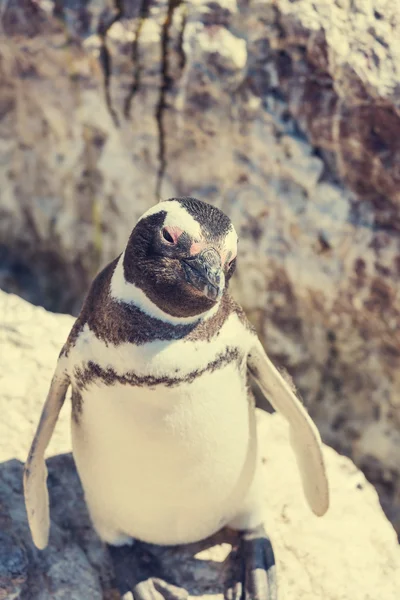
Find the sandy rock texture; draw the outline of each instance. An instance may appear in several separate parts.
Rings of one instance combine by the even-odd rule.
[[[69,425],[69,400],[63,410],[48,452],[49,486],[51,506],[51,534],[49,547],[43,553],[34,548],[29,535],[22,493],[22,467],[41,409],[58,352],[73,321],[69,316],[51,314],[14,296],[0,292],[0,348],[0,412],[7,417],[1,419],[0,446],[0,599],[47,600],[116,600],[118,596],[112,585],[112,574],[106,553],[91,527],[70,450]],[[351,461],[326,446],[325,451],[332,496],[331,508],[324,518],[319,519],[311,514],[304,501],[293,454],[289,446],[286,423],[278,416],[259,413],[259,419],[265,483],[265,522],[275,548],[281,600],[356,600],[397,600],[400,583],[400,553],[394,529],[384,516],[375,490]],[[237,565],[237,540],[232,532],[224,531],[204,543],[168,550],[143,544],[138,549],[145,562],[147,553],[157,554],[174,582],[187,588],[192,597],[223,598],[224,583]]]
[[[399,339],[400,211],[399,206],[400,110],[400,13],[396,2],[385,0],[223,0],[215,2],[200,0],[76,0],[67,3],[53,0],[3,0],[1,14],[0,55],[0,274],[1,286],[53,309],[76,313],[91,278],[101,266],[121,251],[135,219],[160,197],[191,194],[219,205],[231,216],[241,237],[238,273],[233,285],[236,298],[242,303],[272,356],[289,369],[326,442],[351,457],[377,488],[386,513],[400,532],[400,360]]]

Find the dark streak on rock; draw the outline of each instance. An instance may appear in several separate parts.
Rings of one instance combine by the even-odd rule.
[[[123,13],[123,0],[114,0],[114,5],[116,12],[114,16],[109,20],[105,22],[101,19],[98,28],[97,32],[101,40],[101,44],[99,60],[103,71],[104,79],[104,87],[105,101],[109,112],[113,120],[114,124],[118,127],[119,123],[118,115],[112,105],[110,90],[110,83],[112,72],[112,61],[110,52],[107,45],[107,33],[114,23],[120,20]]]
[[[132,84],[124,104],[124,117],[129,118],[133,99],[140,87],[142,68],[139,56],[139,45],[140,35],[143,25],[149,14],[150,8],[150,0],[142,0],[138,17],[137,25],[135,30],[134,39],[132,45],[132,62],[134,70],[133,73],[133,79]]]
[[[159,144],[159,167],[157,177],[156,188],[155,193],[157,202],[159,199],[162,182],[166,168],[165,135],[164,125],[163,121],[164,111],[166,107],[166,96],[171,84],[171,77],[169,73],[169,64],[168,49],[170,38],[170,30],[175,9],[182,3],[182,0],[168,0],[168,5],[167,14],[162,28],[161,39],[161,67],[162,81],[160,89],[160,94],[155,116],[158,128]]]
[[[187,23],[187,8],[185,5],[185,10],[182,17],[182,22],[178,40],[178,53],[180,58],[179,65],[182,72],[186,65],[186,55],[183,46],[186,25]]]
[[[59,19],[64,23],[65,19],[64,0],[56,0],[54,1],[53,12],[53,16]]]
[[[326,361],[321,370],[321,377],[318,388],[314,397],[314,402],[316,406],[322,403],[324,399],[324,394],[328,386],[331,386],[339,392],[342,384],[340,380],[334,374],[338,356],[336,345],[337,340],[334,332],[329,330],[327,333],[328,353]]]

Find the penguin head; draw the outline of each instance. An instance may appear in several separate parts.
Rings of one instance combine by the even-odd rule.
[[[192,198],[173,198],[156,204],[141,217],[131,234],[124,255],[123,264],[125,280],[138,286],[153,303],[166,313],[175,317],[192,317],[210,310],[221,298],[235,269],[238,238],[230,219],[219,209],[205,202]]]

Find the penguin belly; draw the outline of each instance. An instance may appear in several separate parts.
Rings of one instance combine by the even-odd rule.
[[[170,387],[159,385],[153,387],[118,384],[109,385],[99,380],[91,383],[82,395],[82,411],[78,422],[72,420],[72,439],[74,456],[94,526],[105,542],[116,543],[118,536],[135,538],[151,543],[171,545],[194,542],[208,537],[230,521],[238,511],[253,479],[256,463],[256,442],[254,409],[249,404],[244,378],[235,364],[229,364],[219,370],[203,374],[192,381]]]

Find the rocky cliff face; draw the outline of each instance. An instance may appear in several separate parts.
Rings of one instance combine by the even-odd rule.
[[[249,314],[270,354],[291,372],[326,442],[352,457],[376,486],[385,510],[400,532],[400,371],[399,326],[400,223],[399,194],[400,122],[399,55],[400,15],[395,4],[384,0],[288,1],[204,0],[77,1],[20,0],[3,4],[0,46],[0,251],[3,255],[2,285],[52,309],[76,312],[94,272],[121,251],[135,219],[160,197],[191,194],[221,206],[233,219],[241,237],[239,268],[232,290]]]
[[[15,296],[0,292],[0,346],[2,350],[0,365],[0,412],[4,417],[0,421],[0,600],[117,600],[118,596],[112,585],[112,574],[105,550],[91,527],[78,477],[70,453],[69,415],[71,408],[67,399],[48,450],[48,483],[51,511],[50,543],[47,549],[39,552],[33,545],[29,533],[22,492],[22,469],[47,391],[57,355],[73,322],[70,316],[52,314],[31,305]],[[259,419],[265,502],[265,521],[275,549],[280,597],[285,600],[338,600],[361,600],[372,599],[397,600],[400,583],[400,552],[395,531],[383,514],[375,491],[351,462],[330,448],[324,448],[331,491],[331,508],[321,520],[311,513],[302,495],[300,480],[288,439],[287,424],[277,415],[259,413]],[[202,543],[168,549],[142,544],[136,549],[144,564],[149,553],[158,557],[172,581],[188,590],[191,598],[223,599],[224,587],[233,569],[238,569],[235,534],[225,530]]]

